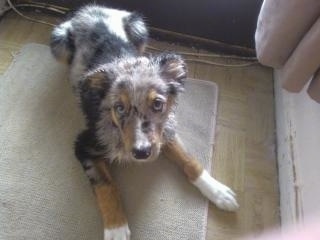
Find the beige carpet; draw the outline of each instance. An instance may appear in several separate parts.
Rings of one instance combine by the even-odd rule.
[[[8,70],[0,79],[0,240],[94,240],[102,239],[102,224],[93,193],[79,163],[73,155],[73,142],[77,134],[83,126],[82,117],[76,105],[68,82],[66,69],[53,60],[47,46],[36,44],[30,44],[23,47]],[[157,162],[137,166],[133,165],[122,169],[115,168],[115,177],[119,183],[132,234],[132,240],[176,240],[180,239],[201,240],[205,239],[206,232],[208,201],[192,186],[188,183],[183,175],[175,165],[161,157]],[[187,80],[186,91],[181,98],[178,111],[179,131],[182,140],[190,153],[196,156],[206,168],[210,170],[217,103],[217,88],[215,84],[203,81]]]

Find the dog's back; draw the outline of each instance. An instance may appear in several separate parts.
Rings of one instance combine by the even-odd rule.
[[[73,74],[78,76],[102,63],[106,63],[124,55],[137,55],[142,51],[147,40],[148,34],[145,24],[140,14],[93,5],[89,5],[76,12],[74,16],[59,25],[53,30],[51,38],[51,49],[54,56],[60,61],[65,62],[71,65],[71,79]]]

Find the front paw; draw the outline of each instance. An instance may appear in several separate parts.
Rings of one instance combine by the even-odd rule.
[[[204,195],[218,207],[218,208],[229,211],[233,211],[238,210],[239,206],[235,198],[236,194],[228,187],[214,179],[209,174],[205,169],[202,173],[193,183],[201,192]]]
[[[130,240],[130,230],[127,224],[124,225],[120,227],[114,228],[105,228],[104,231],[104,240]]]

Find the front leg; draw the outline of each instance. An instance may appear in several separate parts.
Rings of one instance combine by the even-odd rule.
[[[201,165],[201,164],[189,155],[186,152],[176,137],[175,139],[166,143],[163,147],[163,151],[165,155],[171,160],[177,163],[181,167],[191,183],[199,189],[201,193],[205,196],[217,206],[221,209],[229,211],[235,211],[239,206],[235,198],[235,193],[228,187],[218,181],[212,177],[210,175]]]
[[[99,160],[94,162],[94,167],[96,172],[96,176],[93,180],[91,177],[91,182],[93,186],[102,217],[104,225],[104,240],[130,240],[130,231],[128,225],[127,220],[122,207],[120,198],[118,190],[113,181],[110,174],[106,164],[104,160]]]
[[[97,202],[101,212],[104,225],[104,240],[130,240],[130,232],[127,221],[121,203],[118,190],[110,174],[107,164],[101,157],[103,148],[99,144],[95,137],[95,134],[89,128],[78,135],[75,145],[75,153],[92,185],[97,199]]]

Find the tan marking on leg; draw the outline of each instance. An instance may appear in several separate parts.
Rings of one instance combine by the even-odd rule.
[[[198,162],[194,160],[192,160],[188,162],[184,165],[184,171],[188,177],[191,181],[195,181],[201,174],[203,170],[203,169],[202,165]]]
[[[96,160],[98,161],[94,161],[94,165],[97,171],[100,176],[103,176],[103,180],[104,178],[106,182],[110,183],[112,182],[112,178],[110,173],[107,167],[107,165],[105,161],[103,160]]]
[[[119,192],[112,179],[106,164],[103,160],[95,162],[95,166],[99,174],[103,175],[102,179],[106,181],[102,181],[93,186],[94,190],[100,210],[103,219],[104,227],[109,229],[118,227],[122,226],[127,223],[127,220],[123,210],[120,198]]]
[[[189,155],[186,152],[181,145],[177,140],[174,140],[174,141],[166,143],[163,148],[163,151],[165,155],[166,156],[171,160],[175,162],[182,168],[184,172],[187,176],[190,181],[194,181],[200,176],[203,171],[203,168],[201,164]]]

